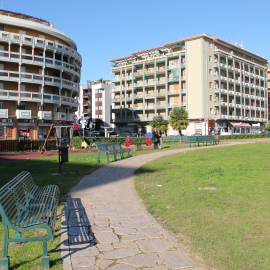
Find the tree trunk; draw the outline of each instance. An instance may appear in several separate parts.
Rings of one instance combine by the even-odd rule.
[[[182,133],[180,129],[179,131],[179,135],[182,136]]]

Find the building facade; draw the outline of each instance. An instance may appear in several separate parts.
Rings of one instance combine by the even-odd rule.
[[[30,139],[37,139],[46,138],[51,124],[64,125],[72,124],[76,120],[74,112],[77,111],[78,103],[77,99],[79,92],[79,85],[80,81],[82,60],[81,56],[77,51],[77,46],[71,38],[62,32],[54,28],[52,24],[44,20],[25,15],[3,10],[0,10],[0,126],[0,139],[16,139],[26,137]]]
[[[174,42],[166,43],[162,46],[133,53],[129,56],[110,60],[115,65],[111,70],[111,81],[115,84],[115,88],[112,92],[112,122],[121,127],[133,125],[137,128],[143,128],[150,132],[149,123],[155,115],[163,115],[167,121],[174,106],[183,106],[189,112],[190,124],[184,134],[190,135],[195,133],[200,134],[227,133],[250,133],[253,125],[262,126],[268,121],[267,78],[267,60],[238,46],[206,34],[202,34]],[[168,134],[173,134],[171,128]]]
[[[78,119],[85,119],[87,120],[86,124],[86,128],[90,128],[92,123],[92,129],[99,130],[105,128],[109,128],[111,125],[111,107],[110,109],[111,103],[111,95],[110,93],[111,89],[110,81],[105,81],[101,83],[97,82],[93,84],[89,84],[80,86],[80,93],[79,104],[80,104],[78,112]],[[112,89],[115,89],[113,84]]]

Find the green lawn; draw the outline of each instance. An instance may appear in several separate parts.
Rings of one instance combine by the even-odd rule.
[[[151,214],[182,243],[188,248],[195,258],[204,264],[209,269],[228,269],[232,270],[247,269],[253,270],[264,269],[270,269],[269,263],[270,207],[270,174],[269,154],[270,148],[269,143],[258,143],[222,148],[214,148],[183,153],[163,158],[147,164],[136,171],[134,178],[135,187]]]
[[[58,208],[58,216],[55,233],[55,240],[52,242],[48,242],[48,248],[50,259],[52,269],[62,269],[62,264],[60,248],[61,218],[64,204],[71,189],[85,176],[89,174],[98,168],[106,164],[105,157],[101,157],[101,163],[97,165],[97,153],[69,154],[69,162],[64,164],[62,167],[62,172],[66,174],[52,176],[52,174],[58,172],[58,156],[34,160],[16,161],[17,162],[0,163],[0,187],[8,182],[22,171],[26,170],[30,172],[35,182],[39,186],[43,186],[53,184],[57,185],[60,189],[60,204]],[[41,269],[41,257],[43,253],[41,242],[29,242],[17,246],[10,243],[9,253],[12,269],[23,269],[27,270],[32,269]],[[134,156],[140,155],[157,151],[163,151],[180,148],[187,147],[189,146],[179,144],[173,145],[167,144],[163,150],[142,151],[132,152],[131,155]],[[0,223],[0,255],[3,251],[3,245],[4,233],[1,221]],[[33,232],[27,232],[21,236],[30,236],[43,234],[42,230],[36,230]],[[144,147],[144,149],[149,149],[153,147]],[[113,161],[112,156],[109,161]],[[128,154],[124,154],[125,158]]]

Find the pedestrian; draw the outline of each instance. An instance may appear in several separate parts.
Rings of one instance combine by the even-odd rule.
[[[154,128],[154,131],[152,133],[152,138],[154,145],[154,149],[158,149],[159,138],[159,134],[158,133],[157,128]]]

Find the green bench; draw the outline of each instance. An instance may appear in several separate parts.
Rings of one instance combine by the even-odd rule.
[[[207,146],[207,143],[214,144],[215,142],[215,144],[219,143],[219,139],[215,139],[214,136],[210,135],[205,135],[207,136],[187,136],[190,143],[190,148],[193,142],[195,147],[197,143],[199,147],[200,142],[201,143],[203,143],[203,146],[205,142]]]
[[[175,145],[175,142],[180,142],[180,136],[178,135],[174,136],[166,136],[162,137],[162,141],[164,145],[165,142],[173,142]]]
[[[106,158],[106,162],[109,163],[109,156],[112,155],[115,162],[117,159],[117,155],[119,152],[121,159],[123,158],[123,154],[124,152],[128,152],[128,158],[129,156],[130,149],[129,148],[123,149],[119,143],[96,143],[97,151],[98,149],[98,154],[97,163],[100,163],[100,158],[101,156],[105,156]]]
[[[5,236],[4,239],[4,245],[3,256],[1,259],[1,269],[8,270],[9,268],[8,244],[14,242],[19,242],[43,241],[42,269],[50,267],[49,257],[47,253],[47,241],[53,240],[53,235],[57,214],[57,209],[60,191],[58,187],[54,185],[51,185],[43,187],[38,187],[34,182],[29,172],[24,171],[17,176],[0,189],[0,213],[2,218]],[[26,237],[22,237],[21,233],[37,228],[43,228],[47,230],[47,236]],[[14,238],[9,237],[9,229],[14,230],[15,232]]]

